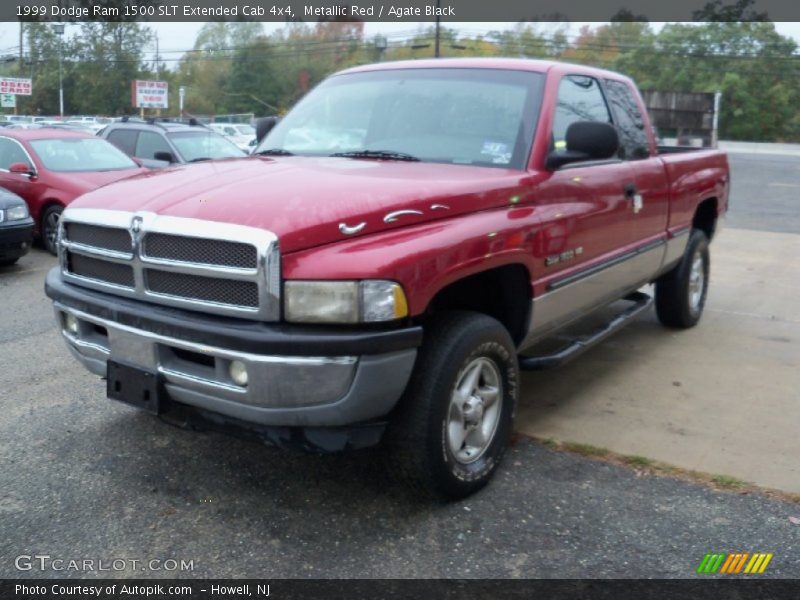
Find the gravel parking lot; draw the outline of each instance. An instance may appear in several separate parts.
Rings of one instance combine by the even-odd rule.
[[[494,484],[467,501],[433,505],[417,499],[385,474],[374,451],[324,457],[284,452],[216,434],[185,432],[104,397],[104,385],[73,361],[55,329],[51,307],[42,290],[43,276],[56,260],[37,249],[14,267],[0,270],[0,294],[5,320],[0,332],[0,526],[0,577],[77,577],[86,573],[45,570],[17,571],[15,557],[40,553],[63,559],[193,561],[191,571],[142,570],[141,562],[116,573],[90,571],[88,575],[163,577],[691,577],[706,552],[774,552],[767,576],[796,577],[800,572],[799,527],[788,518],[800,515],[800,506],[760,495],[716,491],[695,483],[643,474],[631,469],[552,450],[520,436]],[[728,226],[797,233],[800,229],[796,187],[800,189],[800,158],[732,155],[734,193]]]

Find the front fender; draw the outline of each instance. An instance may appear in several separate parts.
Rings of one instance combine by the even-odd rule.
[[[331,280],[364,279],[386,279],[399,282],[407,293],[410,316],[420,315],[439,290],[460,279],[493,268],[513,264],[522,264],[533,276],[535,239],[541,226],[534,206],[521,206],[473,213],[468,215],[327,245],[285,255],[282,262],[283,276],[288,279]]]

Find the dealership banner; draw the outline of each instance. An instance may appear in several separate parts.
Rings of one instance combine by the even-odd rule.
[[[0,80],[0,94],[28,95],[32,95],[32,80],[27,78],[16,78],[2,77]]]
[[[693,0],[636,0],[595,0],[591,2],[556,2],[552,0],[395,0],[351,0],[339,2],[327,0],[191,0],[120,0],[113,2],[94,2],[90,0],[14,0],[0,3],[0,20],[61,21],[182,21],[243,20],[285,22],[289,21],[358,20],[364,21],[407,22],[432,21],[438,18],[453,22],[568,21],[608,21],[613,17],[653,21],[681,21],[704,20],[702,10],[709,2]],[[800,21],[800,3],[783,0],[753,0],[745,5],[745,20],[763,20],[764,16],[774,21]],[[736,4],[732,0],[715,3],[726,6]]]
[[[132,106],[139,108],[149,108],[164,109],[168,108],[168,83],[163,81],[136,80],[132,82]]]

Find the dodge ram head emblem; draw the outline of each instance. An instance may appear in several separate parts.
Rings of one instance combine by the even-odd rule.
[[[130,228],[131,233],[135,236],[141,231],[143,218],[139,216],[134,216],[131,223]]]

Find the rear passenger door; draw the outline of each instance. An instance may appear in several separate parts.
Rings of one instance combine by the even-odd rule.
[[[603,82],[620,139],[620,158],[629,163],[633,171],[636,195],[632,209],[633,214],[631,224],[634,242],[642,244],[653,243],[665,237],[669,211],[669,184],[663,163],[655,154],[650,145],[650,139],[645,129],[646,125],[638,95],[628,82],[607,79]]]

